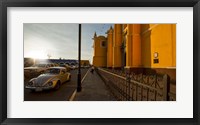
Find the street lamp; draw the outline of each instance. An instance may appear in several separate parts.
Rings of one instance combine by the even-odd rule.
[[[77,78],[77,92],[80,92],[82,88],[81,85],[81,69],[80,71],[81,65],[81,24],[79,24],[79,37],[78,50],[78,60],[79,64]]]

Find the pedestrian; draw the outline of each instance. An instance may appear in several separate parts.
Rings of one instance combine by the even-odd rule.
[[[91,71],[92,75],[94,71],[94,67],[92,67],[90,71]]]

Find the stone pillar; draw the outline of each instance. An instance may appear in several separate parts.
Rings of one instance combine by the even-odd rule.
[[[128,24],[127,27],[126,42],[126,67],[131,67],[132,63],[132,38],[133,34],[132,36],[133,30],[133,24]]]
[[[114,27],[114,36],[113,51],[113,68],[120,68],[122,65],[122,54],[121,50],[122,42],[122,24],[115,24]]]
[[[133,27],[133,31],[132,35],[133,33],[132,40],[132,59],[131,63],[132,63],[131,67],[140,67],[141,65],[141,43],[140,28],[140,24],[134,24]]]
[[[112,67],[113,63],[113,29],[111,26],[107,33],[107,65],[108,69],[110,67]]]

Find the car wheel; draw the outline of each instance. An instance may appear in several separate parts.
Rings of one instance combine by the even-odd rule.
[[[55,89],[56,90],[58,90],[60,87],[60,82],[59,80],[56,84]]]

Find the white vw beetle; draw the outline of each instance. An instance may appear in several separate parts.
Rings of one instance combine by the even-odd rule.
[[[27,84],[25,88],[27,89],[31,89],[33,91],[39,91],[51,89],[57,89],[55,90],[59,89],[62,84],[67,81],[70,81],[71,77],[71,74],[65,70],[67,69],[63,67],[52,67],[48,69],[47,69],[45,73],[40,75],[37,77],[30,80]]]

